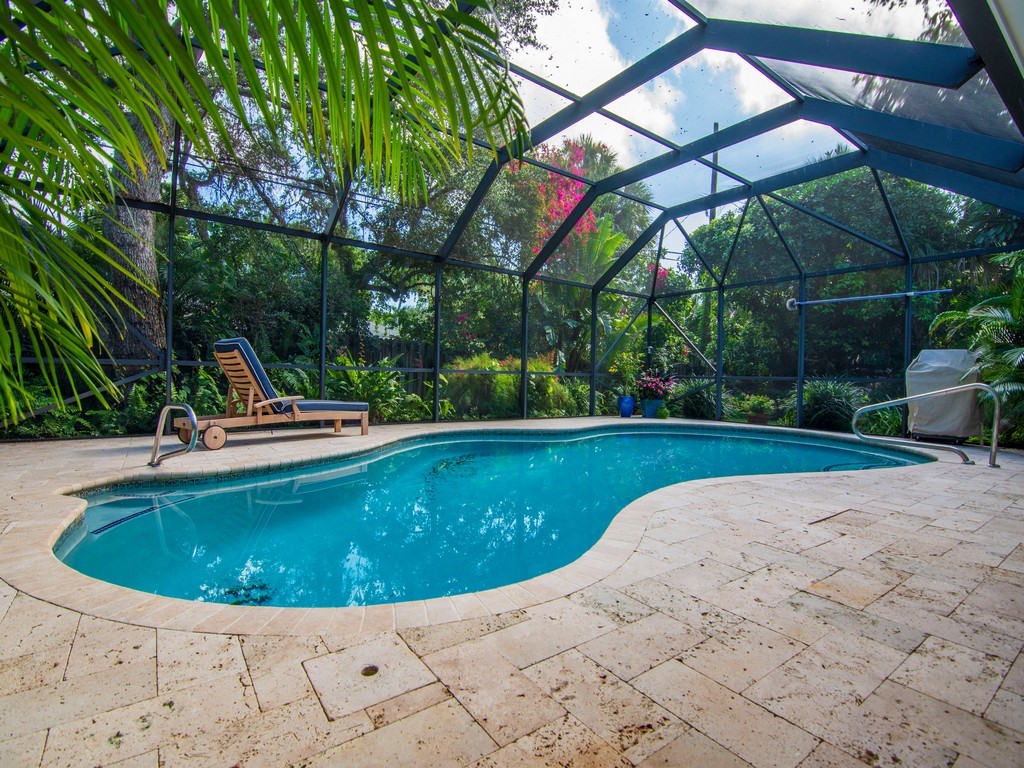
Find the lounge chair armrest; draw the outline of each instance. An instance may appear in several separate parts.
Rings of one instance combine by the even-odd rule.
[[[252,408],[256,408],[280,402],[293,402],[303,400],[304,396],[293,395],[291,396],[285,396],[264,400],[253,404]]]

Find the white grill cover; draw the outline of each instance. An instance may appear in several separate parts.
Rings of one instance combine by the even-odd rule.
[[[962,438],[980,435],[981,431],[981,415],[976,392],[970,391],[913,402],[908,405],[910,432],[916,436],[936,436]],[[906,370],[906,387],[908,396],[979,381],[977,372],[964,376],[976,364],[975,354],[969,350],[922,350]]]

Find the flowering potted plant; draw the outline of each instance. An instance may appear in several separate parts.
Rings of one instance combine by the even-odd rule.
[[[654,418],[659,408],[664,405],[664,399],[668,396],[675,384],[675,380],[668,376],[663,376],[652,371],[646,371],[637,379],[637,390],[645,418]]]

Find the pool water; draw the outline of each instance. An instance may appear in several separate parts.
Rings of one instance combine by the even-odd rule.
[[[55,552],[67,565],[95,578],[159,595],[230,604],[318,607],[365,605],[437,597],[487,589],[521,581],[571,563],[596,543],[615,515],[636,498],[658,488],[690,479],[723,476],[902,466],[926,460],[912,454],[813,438],[723,430],[662,427],[573,433],[487,433],[421,438],[346,461],[232,479],[140,484],[116,487],[89,494],[83,525],[69,531]]]

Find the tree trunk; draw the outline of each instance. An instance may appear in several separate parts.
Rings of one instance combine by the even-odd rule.
[[[112,276],[112,284],[136,309],[125,309],[122,316],[126,324],[137,331],[138,336],[123,324],[110,329],[108,344],[110,353],[118,361],[137,359],[155,360],[166,345],[166,327],[159,286],[154,212],[117,205],[103,224],[103,235],[123,256],[125,262],[144,283],[139,283],[117,271]],[[114,177],[122,184],[124,197],[154,202],[159,201],[162,180],[166,170],[158,152],[145,135],[139,136],[146,153],[146,166],[138,170],[134,178],[115,170]],[[123,375],[138,366],[121,365],[116,373]],[[165,158],[171,140],[165,136],[162,149]]]

